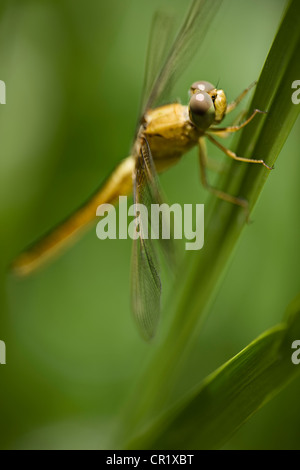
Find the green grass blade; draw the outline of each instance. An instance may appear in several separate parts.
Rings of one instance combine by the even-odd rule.
[[[250,344],[236,356],[226,363],[210,376],[186,398],[162,416],[150,429],[130,443],[129,448],[134,449],[144,448],[165,449],[213,449],[220,448],[240,426],[284,387],[300,372],[300,365],[292,364],[291,357],[293,350],[290,346],[294,340],[300,337],[300,295],[292,304],[289,315],[285,322],[273,328],[262,335]]]

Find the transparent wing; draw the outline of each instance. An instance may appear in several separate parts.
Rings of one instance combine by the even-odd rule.
[[[146,139],[142,143],[139,156],[137,160],[134,179],[134,204],[142,204],[146,207],[148,216],[146,220],[141,217],[137,209],[135,216],[138,223],[140,236],[133,243],[132,263],[131,272],[131,289],[132,309],[140,330],[145,339],[149,339],[154,336],[158,322],[160,313],[161,286],[160,277],[160,269],[157,251],[155,246],[151,239],[151,229],[153,230],[152,222],[150,217],[152,204],[162,204],[162,199],[149,145]],[[175,252],[172,238],[168,239],[163,239],[160,235],[159,242],[163,252],[169,262],[174,264],[175,256]],[[161,220],[159,227],[155,227],[153,231],[157,231],[161,226]],[[144,224],[148,224],[147,229]]]
[[[160,275],[158,270],[159,266],[152,244],[147,240],[143,240],[140,238],[133,242],[132,260],[131,295],[133,313],[138,325],[140,331],[143,337],[147,340],[151,339],[154,335],[156,330],[159,318],[160,312],[161,286]]]
[[[159,246],[170,268],[173,269],[176,263],[176,253],[172,228],[170,219],[162,212],[160,212],[158,220],[151,220],[150,216],[151,212],[151,208],[153,204],[157,204],[160,206],[165,202],[165,198],[160,187],[158,178],[149,144],[146,138],[144,137],[143,144],[141,148],[141,158],[138,164],[138,169],[142,164],[145,176],[143,185],[140,185],[140,197],[143,203],[147,208],[149,217],[148,222],[152,232],[155,233],[159,243]],[[163,224],[170,232],[170,238],[163,238],[162,233]]]
[[[160,70],[157,74],[156,78],[152,80],[152,88],[147,90],[148,94],[142,101],[144,104],[141,115],[142,117],[146,110],[157,105],[158,100],[163,96],[168,89],[170,83],[174,83],[186,66],[195,52],[200,48],[204,38],[215,15],[223,0],[193,0],[187,16],[172,45],[169,52],[166,57]]]
[[[166,13],[158,10],[154,15],[149,38],[146,62],[143,88],[142,95],[141,109],[143,110],[149,97],[155,80],[166,58],[170,45],[174,28],[174,18]]]

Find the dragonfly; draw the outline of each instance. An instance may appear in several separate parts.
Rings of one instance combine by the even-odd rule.
[[[194,82],[189,89],[190,101],[186,106],[178,102],[164,103],[171,84],[176,81],[202,43],[210,25],[223,0],[193,0],[186,17],[172,44],[168,46],[172,22],[167,15],[158,13],[154,16],[146,63],[146,70],[140,111],[130,156],[122,160],[107,179],[86,203],[51,231],[17,257],[13,264],[14,271],[20,275],[28,275],[57,254],[96,219],[96,208],[102,204],[116,204],[121,196],[133,194],[134,204],[143,204],[148,207],[152,204],[161,204],[163,199],[157,174],[168,169],[178,162],[191,148],[198,146],[200,173],[203,186],[223,200],[237,205],[247,211],[247,201],[239,197],[227,193],[209,184],[207,176],[207,156],[205,138],[214,144],[229,157],[238,161],[263,165],[269,170],[271,169],[263,160],[243,158],[223,146],[215,137],[225,137],[245,127],[261,110],[255,109],[249,118],[238,124],[224,127],[219,126],[225,116],[232,112],[252,87],[254,83],[244,90],[234,101],[227,103],[225,92],[207,81],[201,80]],[[157,250],[151,239],[140,237],[133,241],[131,273],[131,301],[133,313],[142,336],[148,341],[154,337],[159,322],[161,306],[161,292],[160,265]],[[173,251],[172,241],[161,240],[162,251],[169,261],[173,259],[172,255]]]

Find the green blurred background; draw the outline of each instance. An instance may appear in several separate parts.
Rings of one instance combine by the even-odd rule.
[[[0,339],[6,341],[7,365],[0,367],[0,448],[107,448],[110,429],[118,426],[118,418],[130,389],[145,367],[152,346],[144,343],[137,333],[129,308],[129,274],[131,240],[99,241],[93,228],[62,257],[45,269],[27,279],[18,280],[7,273],[7,266],[19,251],[75,209],[101,183],[120,160],[128,155],[137,117],[151,20],[155,9],[162,8],[175,13],[180,21],[189,3],[177,0],[73,1],[2,0],[0,10],[0,77],[7,85],[7,104],[0,107],[0,153],[1,295]],[[246,227],[223,281],[199,340],[191,354],[190,369],[185,371],[185,388],[206,375],[235,354],[263,331],[281,320],[287,305],[299,291],[300,254],[299,249],[299,124],[298,120],[261,195],[253,215],[253,223]],[[225,0],[201,49],[174,88],[174,97],[186,102],[188,87],[193,81],[203,79],[219,84],[231,100],[259,75],[286,6],[284,0]],[[300,448],[299,410],[299,378],[252,418],[231,440],[226,447],[235,449]],[[208,198],[199,181],[196,151],[192,151],[175,167],[161,177],[162,184],[170,202],[188,203],[205,202]],[[170,284],[166,283],[163,299],[166,303],[172,293]],[[209,146],[210,155],[220,158],[218,150]],[[287,100],[291,94],[287,83]]]

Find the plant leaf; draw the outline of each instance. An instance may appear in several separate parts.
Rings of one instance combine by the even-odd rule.
[[[267,331],[221,367],[210,376],[187,397],[162,416],[150,429],[130,443],[129,448],[134,449],[150,448],[159,449],[216,449],[223,445],[239,427],[293,379],[300,371],[300,367],[292,363],[291,358],[293,351],[291,347],[294,340],[300,338],[300,294],[289,308],[289,314],[285,322]]]

